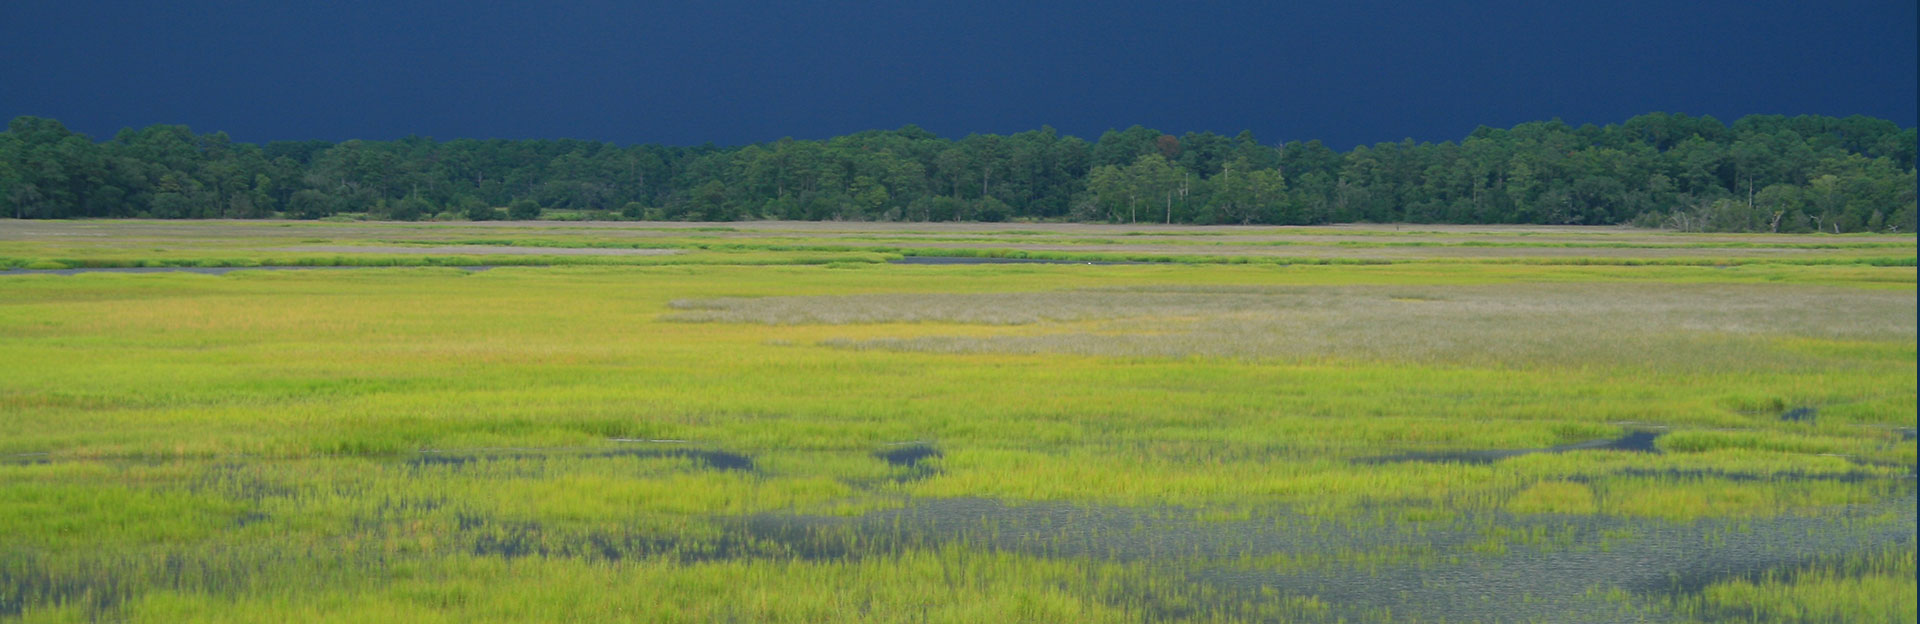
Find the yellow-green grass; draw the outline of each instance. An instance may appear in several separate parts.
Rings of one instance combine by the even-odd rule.
[[[1912,549],[1770,573],[1754,578],[1734,579],[1712,584],[1696,595],[1678,599],[1678,611],[1689,616],[1686,621],[1712,622],[1724,621],[1798,623],[1911,622],[1916,620],[1915,558]]]
[[[1416,450],[1536,448],[1614,435],[1639,423],[1681,427],[1662,444],[1675,452],[1654,462],[1728,446],[1793,458],[1827,453],[1898,462],[1912,457],[1892,432],[1861,425],[1912,426],[1912,341],[1839,340],[1797,337],[1751,347],[1749,361],[1704,372],[1683,372],[1696,353],[1663,353],[1683,364],[1655,369],[1614,361],[1486,368],[1325,357],[1310,362],[1081,355],[856,351],[817,347],[823,341],[976,334],[997,338],[1056,330],[1032,325],[1005,330],[939,322],[842,326],[661,322],[670,301],[691,296],[933,289],[947,292],[1125,281],[1130,267],[970,270],[927,280],[928,268],[903,267],[873,273],[815,269],[504,269],[478,274],[426,270],[210,275],[8,277],[6,387],[0,398],[12,413],[2,450],[61,458],[398,454],[425,448],[595,445],[610,437],[689,439],[745,452],[836,451],[856,454],[895,440],[936,440],[954,450],[949,474],[921,485],[948,494],[972,453],[1088,454],[1085,466],[1137,464],[1143,449],[1171,445],[1172,466],[1138,470],[1141,483],[1240,454],[1214,481],[1247,485],[1236,472],[1266,472],[1273,455],[1335,464],[1359,456]],[[1055,497],[1180,502],[1181,487],[1141,498],[1044,471],[1020,482],[1045,483]],[[1780,422],[1778,411],[1804,404],[1824,409],[1814,425]],[[1292,274],[1246,269],[1231,278],[1281,284]],[[1170,267],[1156,269],[1149,279],[1197,281]],[[1198,448],[1206,462],[1177,460]],[[989,470],[977,476],[1012,488]],[[1013,461],[1031,471],[1046,462]]]
[[[618,262],[729,258],[681,265],[505,267],[477,273],[440,267],[193,274],[0,275],[0,535],[0,569],[103,579],[125,552],[124,599],[7,611],[31,622],[117,617],[135,620],[483,620],[574,619],[917,620],[972,621],[1056,621],[1331,613],[1302,595],[1245,606],[1235,598],[1171,595],[1196,610],[1129,602],[1121,588],[1185,586],[1160,568],[1134,563],[1040,559],[948,544],[843,560],[626,558],[489,556],[470,540],[531,525],[556,548],[582,549],[606,532],[654,535],[696,545],[729,536],[728,519],[770,514],[849,518],[946,497],[1175,509],[1202,520],[1248,518],[1278,507],[1322,518],[1603,517],[1671,523],[1805,516],[1911,496],[1915,413],[1914,269],[1853,263],[1847,248],[1803,250],[1839,265],[1571,266],[1495,262],[1288,266],[1202,264],[906,266],[840,251],[699,251]],[[114,224],[77,223],[109,235],[102,244],[4,239],[8,258],[273,258],[261,251],[308,240],[299,234],[112,255]],[[1658,454],[1598,450],[1526,454],[1482,464],[1374,460],[1403,454],[1543,449],[1659,430]],[[1864,581],[1800,576],[1699,598],[1778,611],[1769,595],[1852,595]],[[304,225],[334,244],[417,238],[429,226]],[[168,556],[225,563],[208,578],[254,578],[237,590],[166,580]],[[267,224],[220,224],[217,237],[188,226],[138,224],[179,242],[281,229]],[[890,466],[873,454],[915,440],[941,449],[918,468]],[[716,470],[678,449],[750,455],[753,470]],[[1410,558],[1400,547],[1359,545],[1351,557],[1382,562]],[[1538,535],[1493,533],[1487,551],[1537,543]],[[1801,406],[1817,411],[1811,423],[1780,418]],[[418,461],[421,457],[487,457],[470,463]],[[574,230],[539,232],[544,245]],[[802,265],[831,258],[865,264]]]
[[[516,622],[539,621],[723,622],[1064,622],[1215,621],[1212,617],[1180,614],[1181,601],[1192,601],[1200,593],[1174,579],[1158,578],[1148,565],[1045,559],[953,549],[909,552],[896,557],[839,562],[800,561],[626,562],[614,564],[568,559],[517,560],[457,555],[379,567],[323,562],[304,564],[301,574],[328,582],[317,585],[254,580],[238,593],[164,589],[147,593],[118,607],[121,621],[138,622]],[[1243,606],[1249,618],[1285,621],[1327,610],[1311,599],[1273,599]],[[28,611],[20,622],[90,622],[88,610],[77,606]]]

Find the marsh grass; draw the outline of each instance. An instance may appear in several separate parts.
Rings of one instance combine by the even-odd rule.
[[[672,256],[551,256],[574,265],[171,274],[0,275],[0,621],[527,621],[1339,621],[1911,618],[1873,598],[1911,594],[1914,446],[1914,274],[1904,238],[1683,236],[1589,228],[1245,229],[837,224],[483,224],[2,222],[0,252],[12,264],[546,262],[550,257],[454,254],[462,246],[685,250]],[[882,261],[931,243],[987,245],[938,253],[1191,258],[1140,265],[903,266]],[[1408,254],[1385,265],[1363,258],[1238,265],[1216,244]],[[1511,454],[1483,463],[1360,461],[1370,457],[1570,447],[1567,452]],[[447,255],[288,252],[286,246],[395,244],[430,244]],[[1650,453],[1585,447],[1634,431],[1663,431]],[[1550,248],[1564,259],[1455,253]],[[1133,240],[1185,252],[1088,251]],[[1072,249],[1030,252],[998,245],[998,238]]]
[[[1912,532],[1912,517],[1877,520],[1868,507],[1895,509],[1902,497],[1813,517],[1743,518],[1735,522],[1634,522],[1559,510],[1526,519],[1479,511],[1380,503],[1332,512],[1268,507],[1226,516],[1206,507],[1114,507],[936,498],[837,516],[775,504],[766,512],[717,514],[670,500],[627,499],[620,489],[596,495],[609,474],[645,482],[720,472],[685,458],[475,451],[465,463],[318,459],[284,463],[168,462],[149,464],[57,463],[39,466],[29,480],[65,482],[101,503],[82,507],[120,520],[67,513],[83,526],[153,522],[142,515],[213,506],[213,517],[185,517],[162,534],[117,536],[113,542],[38,522],[21,523],[0,553],[0,606],[28,621],[216,619],[232,612],[307,617],[439,618],[487,621],[553,617],[556,608],[589,619],[645,613],[671,621],[720,617],[821,622],[848,608],[877,621],[918,621],[932,608],[977,589],[997,596],[951,616],[958,621],[984,619],[1398,621],[1390,612],[1447,618],[1474,613],[1515,621],[1552,613],[1556,621],[1608,621],[1613,607],[1554,589],[1594,580],[1637,589],[1629,604],[1658,603],[1667,584],[1663,565],[1687,570],[1687,582],[1704,588],[1726,575],[1717,567],[1770,569],[1814,554],[1850,562],[1886,536]],[[1537,575],[1534,602],[1499,604],[1458,600],[1478,582],[1511,583]],[[1014,581],[1044,584],[1047,607],[1019,597]],[[678,495],[724,499],[746,491],[708,485]],[[143,504],[144,488],[175,498]],[[573,597],[568,605],[553,605],[554,591]],[[648,590],[611,582],[617,578],[656,587]],[[736,601],[768,601],[745,611]],[[1408,574],[1431,579],[1408,587]],[[539,492],[575,491],[563,499]],[[102,468],[125,472],[103,480]]]
[[[0,269],[165,266],[241,266],[326,263],[354,266],[472,263],[474,257],[494,258],[488,264],[660,263],[665,260],[586,255],[684,252],[675,264],[763,264],[768,257],[815,263],[909,256],[1052,259],[1064,261],[1202,264],[1319,265],[1465,263],[1619,266],[1735,266],[1768,265],[1913,267],[1912,237],[1875,235],[1773,237],[1689,235],[1607,228],[1518,229],[1437,227],[1403,231],[1361,228],[1183,228],[1047,225],[1040,229],[981,228],[964,225],[845,224],[767,223],[738,225],[594,223],[324,223],[32,222],[9,222],[0,231]],[[368,253],[398,243],[408,248]],[[334,251],[328,256],[301,249]]]
[[[1627,366],[1698,370],[1732,370],[1768,364],[1791,371],[1830,367],[1831,359],[1804,357],[1776,346],[1781,339],[1799,339],[1802,353],[1809,343],[1887,345],[1889,358],[1912,359],[1915,315],[1910,295],[1836,288],[1571,285],[1569,284],[1435,287],[1235,288],[1149,287],[1033,293],[867,295],[678,300],[669,304],[680,312],[663,317],[669,321],[786,324],[939,323],[1011,325],[1110,320],[1085,332],[976,337],[937,336],[823,341],[831,347],[953,353],[1049,353],[1133,357],[1229,357],[1299,361],[1357,360],[1425,363],[1452,362],[1490,366]]]
[[[1675,609],[1690,621],[1752,621],[1810,623],[1881,622],[1907,622],[1916,620],[1915,564],[1913,550],[1892,550],[1870,555],[1823,562],[1786,570],[1773,571],[1715,583],[1694,594],[1677,597]]]

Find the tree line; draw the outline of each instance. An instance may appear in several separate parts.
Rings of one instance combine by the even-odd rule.
[[[788,139],[739,147],[621,145],[577,140],[451,140],[411,137],[390,141],[237,143],[224,133],[198,134],[179,124],[124,130],[98,143],[49,118],[18,117],[0,135],[0,216],[19,218],[319,218],[347,214],[390,220],[534,218],[555,208],[590,218],[721,221],[758,219],[955,221],[1045,220],[1082,222],[1294,225],[1351,222],[1566,224],[1635,224],[1695,231],[1847,232],[1915,230],[1915,130],[1870,117],[1748,116],[1728,125],[1708,116],[1655,113],[1600,127],[1546,120],[1503,129],[1480,127],[1459,142],[1375,144],[1342,153],[1315,141],[1262,144],[1248,132],[1168,134],[1135,125],[1088,141],[1048,129],[947,140],[915,126],[815,140]]]

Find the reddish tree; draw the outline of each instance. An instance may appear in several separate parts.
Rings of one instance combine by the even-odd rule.
[[[1156,146],[1164,157],[1171,160],[1177,157],[1180,151],[1180,145],[1178,139],[1172,135],[1162,134],[1156,140]]]

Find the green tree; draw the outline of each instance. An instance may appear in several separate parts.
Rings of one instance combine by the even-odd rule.
[[[463,195],[456,199],[456,204],[463,216],[470,221],[481,221],[498,220],[504,217],[499,210],[489,205],[486,201],[472,195]]]
[[[332,201],[326,194],[310,189],[294,193],[287,209],[295,218],[304,219],[319,219],[333,214]]]
[[[1278,170],[1255,168],[1243,158],[1222,165],[1222,172],[1208,179],[1213,191],[1208,205],[1213,210],[1215,222],[1245,224],[1279,222],[1287,190],[1283,177]]]
[[[538,219],[543,211],[541,206],[533,200],[522,198],[510,203],[508,209],[508,217],[513,220],[521,221]]]

